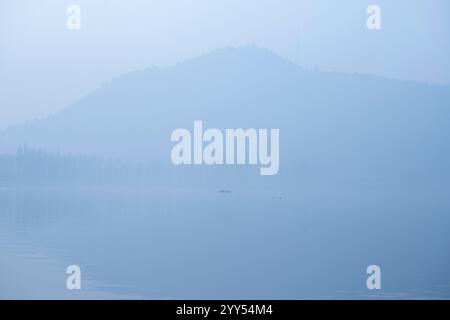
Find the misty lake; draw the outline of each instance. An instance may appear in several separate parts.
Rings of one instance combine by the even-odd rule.
[[[386,298],[450,298],[450,284],[448,247],[450,236],[448,232],[450,201],[446,194],[437,190],[410,190],[406,193],[364,189],[358,191],[334,188],[332,193],[321,186],[310,186],[306,189],[269,191],[234,189],[226,193],[211,189],[153,189],[19,188],[1,186],[0,191],[0,298],[88,298],[217,299]],[[367,290],[366,285],[366,267],[373,263],[382,268],[382,290]],[[66,290],[66,267],[73,264],[79,265],[82,273],[82,290]]]

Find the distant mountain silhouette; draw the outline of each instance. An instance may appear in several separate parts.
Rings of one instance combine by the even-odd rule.
[[[192,129],[193,120],[202,120],[206,128],[280,128],[280,175],[271,179],[315,180],[328,179],[337,183],[346,179],[378,181],[381,174],[395,182],[395,177],[408,181],[428,179],[436,181],[449,176],[450,150],[449,146],[450,128],[450,87],[384,79],[373,76],[306,70],[264,49],[245,47],[220,49],[165,69],[152,68],[128,73],[107,83],[87,96],[75,102],[62,111],[45,119],[8,128],[0,133],[0,153],[12,153],[22,144],[63,153],[80,154],[137,161],[159,161],[170,166],[171,132],[180,127]]]

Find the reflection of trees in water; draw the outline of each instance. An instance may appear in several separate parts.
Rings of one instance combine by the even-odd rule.
[[[27,230],[29,226],[53,226],[57,224],[70,224],[71,218],[79,220],[86,216],[86,221],[99,222],[103,219],[110,219],[115,216],[124,216],[129,214],[138,215],[145,215],[156,219],[167,214],[176,201],[169,195],[154,194],[151,190],[146,192],[119,190],[91,189],[87,190],[72,188],[44,188],[40,189],[35,187],[26,189],[12,189],[0,191],[0,222],[13,224],[20,230]],[[184,198],[178,194],[177,199]],[[96,216],[94,220],[88,219]]]

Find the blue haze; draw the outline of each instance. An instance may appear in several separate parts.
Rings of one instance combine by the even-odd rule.
[[[450,84],[450,29],[448,15],[450,4],[445,0],[354,1],[298,0],[251,0],[247,1],[229,0],[158,1],[136,0],[126,2],[119,0],[38,1],[28,0],[17,1],[0,0],[0,128],[46,116],[56,112],[93,90],[105,81],[124,73],[153,66],[166,67],[217,48],[252,44],[270,49],[281,56],[305,67],[332,71],[366,73],[403,80]],[[371,4],[378,4],[382,10],[382,31],[372,32],[366,29],[366,7]],[[71,31],[66,28],[66,6],[78,3],[82,10],[82,26],[80,31]]]
[[[45,154],[28,172],[22,179],[4,178],[0,194],[1,232],[7,271],[1,274],[14,284],[10,272],[30,276],[36,263],[56,269],[45,277],[34,276],[24,291],[3,289],[0,297],[57,297],[62,298],[93,297],[203,298],[449,298],[449,245],[450,176],[448,139],[450,132],[450,89],[446,86],[391,80],[370,76],[307,70],[265,49],[244,47],[216,50],[168,68],[153,68],[129,73],[107,83],[60,113],[43,120],[12,127],[0,134],[4,162],[14,163],[16,148],[26,143],[31,158]],[[191,128],[193,120],[203,119],[205,127],[228,128],[280,128],[280,173],[272,177],[263,177],[250,167],[176,167],[170,164],[170,132],[177,127]],[[55,150],[64,159],[91,157],[113,161],[158,163],[157,170],[150,170],[144,182],[114,180],[99,185],[64,175],[50,184],[53,166],[46,166],[49,174],[36,178],[35,174]],[[65,265],[79,263],[91,285],[85,292],[71,294],[61,288]],[[383,269],[383,291],[373,293],[365,288],[365,267],[378,263]],[[30,257],[22,274],[15,264],[23,255]]]
[[[82,30],[73,32],[65,28],[67,1],[0,1],[0,228],[0,298],[153,298],[287,298],[450,298],[449,214],[450,210],[450,33],[448,1],[375,1],[382,7],[382,31],[367,31],[365,9],[373,1],[189,1],[78,1],[82,9]],[[175,167],[170,161],[170,133],[179,126],[192,130],[193,120],[202,120],[206,128],[280,128],[280,171],[276,176],[264,177],[252,166]],[[65,268],[71,263],[82,266],[83,291],[65,290]],[[366,287],[366,266],[377,263],[382,269],[382,291],[369,291]]]

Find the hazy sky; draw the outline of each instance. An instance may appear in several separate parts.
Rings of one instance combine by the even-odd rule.
[[[126,72],[151,66],[167,66],[216,48],[253,44],[271,49],[280,55],[308,68],[318,67],[323,70],[369,73],[392,78],[450,84],[450,2],[446,0],[371,0],[336,1],[306,0],[157,0],[75,0],[71,1],[51,0],[0,0],[0,128],[16,123],[43,117],[60,109],[97,87],[103,82]],[[366,7],[371,4],[380,5],[382,15],[382,30],[370,32],[366,27]],[[74,3],[81,7],[81,30],[71,31],[66,28],[66,7]]]

